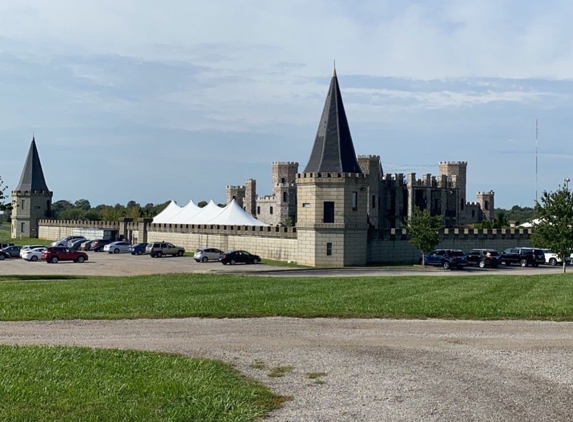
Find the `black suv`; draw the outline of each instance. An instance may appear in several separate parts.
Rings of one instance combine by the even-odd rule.
[[[517,247],[515,248],[511,248],[504,250],[501,256],[501,260],[503,264],[508,265],[514,264],[518,264],[523,267],[529,266],[530,265],[536,267],[541,264],[545,264],[545,255],[543,250],[535,248],[527,247]]]
[[[424,265],[440,266],[446,269],[452,269],[454,268],[461,269],[468,264],[465,253],[461,250],[445,249],[436,249],[428,254],[424,254]],[[420,259],[420,264],[422,262],[421,257]]]
[[[472,249],[466,256],[467,260],[470,265],[476,265],[482,268],[488,267],[495,268],[501,263],[500,253],[496,250],[492,249]]]

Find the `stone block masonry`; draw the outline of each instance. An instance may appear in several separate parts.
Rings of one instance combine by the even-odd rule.
[[[298,230],[292,227],[271,227],[156,224],[143,225],[143,221],[100,222],[67,220],[52,220],[46,219],[39,222],[40,239],[55,240],[71,234],[76,228],[94,228],[114,230],[121,234],[126,233],[131,234],[133,240],[141,241],[145,235],[148,241],[158,241],[165,240],[184,247],[190,252],[200,247],[215,247],[223,250],[244,249],[257,254],[263,258],[282,261],[293,261],[306,265],[321,267],[340,267],[344,265],[363,265],[359,262],[374,263],[417,263],[421,253],[409,243],[406,230],[392,229],[370,232],[367,243],[359,230],[356,236],[340,236],[338,232],[354,232],[349,224],[316,224],[313,230]],[[502,251],[507,248],[519,246],[530,246],[531,231],[527,229],[444,229],[441,233],[438,248],[461,249],[466,252],[474,248],[490,248]],[[331,249],[327,251],[327,243]]]

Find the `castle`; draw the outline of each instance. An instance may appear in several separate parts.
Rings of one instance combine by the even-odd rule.
[[[467,162],[439,162],[438,175],[425,174],[418,180],[415,173],[384,174],[379,155],[355,155],[354,148],[339,88],[336,72],[334,72],[309,162],[303,173],[357,173],[367,176],[362,205],[366,209],[368,229],[402,228],[406,219],[411,218],[416,208],[429,210],[431,215],[441,217],[444,227],[452,228],[494,219],[494,191],[478,192],[475,202],[467,202],[466,189]],[[296,184],[299,164],[295,162],[273,162],[272,167],[272,195],[258,196],[256,190],[256,180],[248,179],[244,186],[226,186],[226,202],[230,203],[233,199],[255,218],[270,225],[298,225],[297,204],[300,200],[300,183]]]
[[[529,231],[481,231],[457,228],[466,224],[494,219],[494,191],[478,192],[476,202],[466,202],[466,162],[440,162],[437,177],[427,173],[419,180],[415,174],[384,174],[379,155],[356,155],[346,116],[336,73],[334,72],[309,160],[304,170],[300,173],[297,162],[277,162],[272,164],[273,192],[268,196],[257,196],[255,180],[247,180],[246,186],[227,186],[227,203],[235,199],[249,214],[273,226],[264,227],[203,224],[161,224],[145,218],[138,219],[122,218],[117,222],[61,221],[50,219],[52,193],[46,185],[34,139],[18,186],[12,193],[12,237],[36,237],[51,239],[71,234],[80,227],[112,229],[125,238],[144,242],[166,240],[191,250],[200,247],[215,247],[223,250],[246,249],[267,259],[295,261],[302,265],[326,267],[362,266],[369,263],[392,262],[415,262],[420,254],[408,241],[406,231],[401,229],[405,221],[413,215],[416,207],[429,210],[431,214],[442,218],[445,227],[439,247],[461,248],[492,247],[500,249],[529,242]]]

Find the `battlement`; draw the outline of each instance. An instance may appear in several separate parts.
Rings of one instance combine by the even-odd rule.
[[[368,175],[361,173],[347,173],[341,172],[343,173],[333,172],[325,172],[321,173],[297,173],[297,179],[317,179],[340,178],[338,179],[344,178],[367,179]]]
[[[272,165],[275,166],[297,166],[300,164],[297,162],[272,162]]]
[[[466,207],[479,207],[482,205],[478,202],[466,202]]]
[[[488,195],[493,196],[495,195],[494,191],[491,190],[487,192],[478,191],[477,194],[479,196]]]
[[[467,162],[465,161],[440,161],[439,164],[442,165],[461,166],[467,166]]]
[[[357,158],[360,159],[378,159],[381,157],[378,155],[357,155]]]
[[[28,191],[24,191],[14,190],[16,191],[12,191],[12,195],[33,195],[31,194],[38,195],[49,196],[53,196],[53,192],[51,191],[36,190]]]
[[[229,185],[227,185],[226,188],[229,189],[234,190],[238,190],[245,189],[245,186]]]

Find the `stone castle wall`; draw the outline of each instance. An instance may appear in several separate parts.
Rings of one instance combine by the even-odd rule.
[[[305,258],[298,255],[306,249],[301,243],[308,242],[319,249],[317,256],[326,255],[326,251],[322,250],[325,242],[333,242],[333,255],[343,257],[338,250],[343,248],[343,237],[331,236],[327,239],[307,239],[303,236],[315,236],[323,230],[317,226],[315,232],[310,231],[298,232],[294,227],[273,227],[155,224],[149,224],[147,234],[148,241],[159,241],[164,240],[185,247],[190,253],[199,247],[214,247],[225,250],[236,249],[244,249],[268,259],[303,262]],[[461,249],[467,252],[474,248],[492,248],[501,251],[509,247],[522,246],[530,246],[531,231],[526,229],[444,229],[440,235],[440,243],[436,248],[450,248]],[[416,263],[421,253],[409,243],[406,230],[389,229],[374,232],[377,236],[368,240],[366,263]],[[100,222],[65,220],[40,220],[39,231],[41,239],[54,240],[72,234],[73,230],[79,228],[97,228],[129,232],[135,239],[142,240],[143,234],[140,230],[141,225],[137,222]],[[332,262],[320,261],[306,264],[332,266]],[[324,229],[332,230],[329,224],[324,224]],[[351,250],[357,251],[362,249],[352,246]]]

